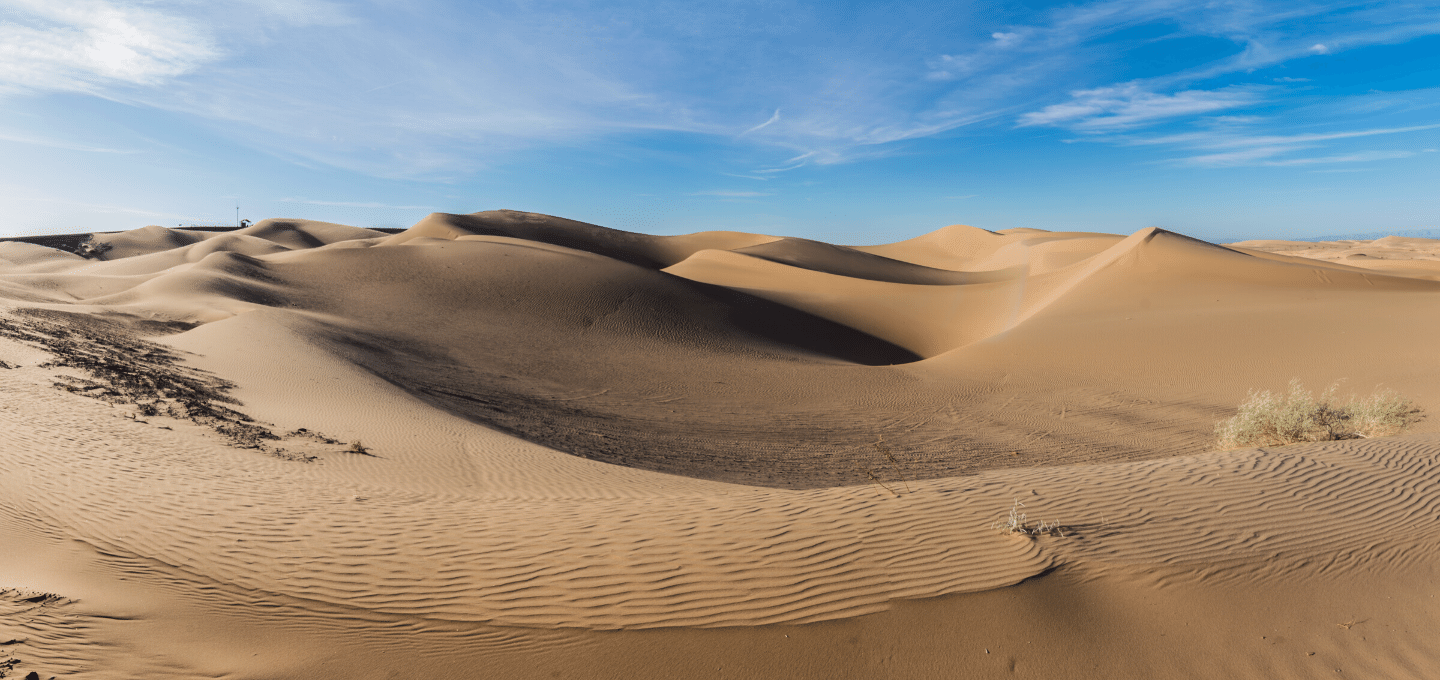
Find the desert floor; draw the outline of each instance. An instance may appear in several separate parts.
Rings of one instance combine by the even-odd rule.
[[[855,247],[732,231],[649,237],[531,213],[435,214],[397,235],[321,222],[270,220],[233,232],[144,229],[69,239],[67,248],[0,240],[0,677],[123,678],[1440,678],[1440,421],[1431,416],[1400,436],[1218,452],[1213,429],[1254,389],[1282,389],[1293,377],[1318,390],[1342,379],[1340,394],[1394,388],[1429,414],[1440,411],[1440,241],[1391,237],[1371,242],[1211,244],[1155,228],[1126,235],[946,227],[900,243]],[[1058,521],[1061,530],[1033,538],[995,530],[1017,501],[1032,520]]]

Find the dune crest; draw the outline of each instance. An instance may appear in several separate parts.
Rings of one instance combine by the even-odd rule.
[[[1429,601],[1392,599],[1431,582],[1440,545],[1440,421],[1424,420],[1406,436],[1215,452],[1213,428],[1253,389],[1339,380],[1362,394],[1383,383],[1431,413],[1439,407],[1440,241],[1213,244],[1154,227],[1126,235],[949,226],[898,243],[852,246],[730,230],[655,237],[529,212],[432,214],[398,235],[315,221],[275,219],[227,232],[146,229],[0,243],[0,534],[11,548],[0,559],[0,639],[14,639],[25,671],[101,678],[623,675],[644,678],[818,673],[831,677],[958,676],[1124,677],[1139,663],[1159,677],[1312,677],[1313,659],[1382,678],[1440,666]],[[1011,508],[1058,527],[1038,537],[1000,531]],[[875,649],[907,649],[946,631],[914,659],[875,658]]]

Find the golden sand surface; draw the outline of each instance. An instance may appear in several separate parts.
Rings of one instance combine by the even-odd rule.
[[[1392,388],[1433,414],[1440,404],[1440,239],[1212,244],[1153,227],[1126,235],[949,226],[903,242],[859,247],[732,231],[653,237],[515,210],[430,216],[398,235],[304,220],[270,220],[230,233],[147,228],[92,236],[84,255],[17,241],[0,242],[0,670],[69,678],[1431,678],[1439,676],[1440,421],[1428,418],[1400,436],[1218,452],[1213,430],[1253,390],[1341,383],[1341,394]],[[1061,530],[1038,537],[1006,535],[994,527],[1018,501],[1032,520],[1058,521]]]

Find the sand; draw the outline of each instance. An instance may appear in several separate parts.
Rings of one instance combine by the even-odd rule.
[[[1213,430],[1253,388],[1280,389],[1293,377],[1319,389],[1342,378],[1341,394],[1391,387],[1431,414],[1440,408],[1440,240],[1386,238],[1374,242],[1213,244],[1155,228],[1127,235],[947,227],[898,243],[852,247],[740,231],[652,237],[526,212],[432,215],[399,235],[292,219],[222,233],[150,228],[73,240],[73,251],[0,240],[0,662],[0,672],[76,678],[950,678],[1433,677],[1440,673],[1436,559],[1440,543],[1440,422],[1427,418],[1403,436],[1217,452]],[[1061,531],[1031,538],[994,529],[1018,500],[1032,520],[1058,521]]]

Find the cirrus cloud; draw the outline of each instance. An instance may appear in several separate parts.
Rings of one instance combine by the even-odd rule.
[[[1146,91],[1141,86],[1132,83],[1123,85],[1071,92],[1072,101],[1048,106],[1041,110],[1024,114],[1020,117],[1018,126],[1063,126],[1080,131],[1103,131],[1135,127],[1164,119],[1203,114],[1253,105],[1261,101],[1263,88],[1258,86],[1233,86],[1216,90],[1186,90],[1167,95]]]
[[[197,23],[143,6],[128,6],[104,0],[6,0],[0,5],[11,9],[0,23],[0,86],[10,89],[94,92],[104,84],[154,86],[222,56],[211,34]]]

